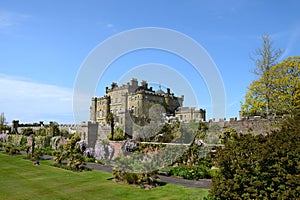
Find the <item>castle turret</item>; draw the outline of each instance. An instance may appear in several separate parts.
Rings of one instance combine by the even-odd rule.
[[[94,122],[96,121],[97,109],[97,97],[93,97],[95,98],[92,98],[92,103],[90,109],[90,119],[93,123]]]

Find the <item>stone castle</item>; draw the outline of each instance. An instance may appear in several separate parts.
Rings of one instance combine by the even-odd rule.
[[[162,111],[165,116],[172,116],[177,117],[180,121],[187,122],[191,120],[198,121],[205,120],[205,110],[203,109],[198,110],[194,108],[182,107],[184,99],[184,96],[178,97],[174,95],[168,87],[165,93],[160,87],[156,92],[152,87],[149,87],[147,81],[142,81],[140,85],[138,83],[138,79],[132,78],[130,82],[121,86],[113,82],[110,88],[106,86],[106,95],[102,97],[93,97],[90,109],[90,120],[93,122],[97,122],[101,125],[106,125],[110,123],[113,117],[115,125],[122,127],[125,133],[130,134],[132,133],[132,122],[143,125],[150,123],[151,119],[150,113],[151,109],[154,105],[159,105],[162,107],[163,111]]]
[[[123,131],[129,135],[133,135],[133,123],[137,123],[146,122],[142,125],[149,125],[152,121],[150,110],[158,104],[163,110],[165,119],[176,119],[183,123],[187,123],[191,121],[199,122],[200,121],[206,121],[206,111],[203,109],[197,109],[194,107],[182,107],[184,96],[178,97],[173,94],[168,87],[165,93],[160,87],[157,91],[154,91],[152,87],[148,87],[148,83],[143,80],[139,86],[137,79],[132,79],[130,83],[120,86],[116,83],[112,83],[110,88],[106,87],[106,95],[100,98],[96,97],[92,98],[92,101],[90,109],[90,121],[79,124],[59,124],[59,130],[65,130],[71,133],[78,132],[83,140],[85,140],[89,147],[94,147],[97,140],[101,139],[105,139],[111,130],[110,121],[110,116],[113,116],[115,125],[123,128]],[[260,134],[266,134],[266,131],[270,131],[270,126],[276,129],[276,124],[282,120],[275,119],[269,121],[258,116],[247,118],[240,116],[240,121],[236,118],[232,118],[227,122],[225,118],[218,121],[211,119],[206,122],[212,131],[216,134],[220,134],[225,130],[229,128],[234,128],[240,133],[245,133],[250,132]],[[20,124],[18,120],[14,120],[11,126],[5,132],[9,133],[10,132],[21,133],[23,128],[32,128],[34,131],[44,127],[44,123],[42,122],[31,124]],[[162,124],[168,121],[161,121]],[[161,112],[161,110],[155,110]]]

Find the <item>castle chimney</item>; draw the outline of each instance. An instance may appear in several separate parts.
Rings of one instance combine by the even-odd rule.
[[[139,87],[138,86],[138,82],[136,78],[132,78],[131,81],[131,86],[133,86],[135,88]]]
[[[171,95],[170,94],[170,88],[167,88],[167,94]]]
[[[148,85],[147,81],[143,80],[141,83],[142,87],[145,89],[149,88],[148,87]]]

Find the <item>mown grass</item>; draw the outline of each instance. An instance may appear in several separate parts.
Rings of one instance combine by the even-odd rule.
[[[112,177],[111,173],[100,172],[95,170],[87,172],[83,172],[77,173],[54,167],[48,165],[53,161],[41,161],[41,166],[33,166],[31,161],[23,159],[24,156],[9,156],[0,151],[0,199],[83,199],[136,199],[134,200],[143,199],[201,199],[208,194],[208,190],[192,188],[186,188],[179,186],[170,184],[149,190],[144,190],[128,185],[114,182],[108,179]]]

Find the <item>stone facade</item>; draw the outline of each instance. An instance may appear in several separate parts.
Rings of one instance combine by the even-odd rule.
[[[175,113],[175,117],[181,122],[187,123],[188,122],[193,121],[197,122],[201,121],[205,121],[206,119],[206,111],[203,109],[197,109],[194,107],[180,107]]]
[[[238,133],[244,134],[247,133],[260,134],[264,135],[270,132],[277,130],[279,130],[280,125],[284,119],[285,118],[280,118],[268,120],[260,117],[261,116],[253,116],[255,117],[247,118],[243,118],[239,120],[236,118],[232,118],[228,121],[225,119],[219,119],[219,121],[215,121],[214,119],[210,119],[208,122],[209,126],[213,131],[216,135],[220,134],[226,130],[226,129],[231,128],[235,129]]]
[[[110,134],[110,130],[111,130],[109,125],[104,125],[97,122],[93,122],[89,121],[87,122],[83,122],[80,124],[60,124],[59,127],[60,130],[65,130],[72,134],[77,133],[79,133],[82,140],[84,140],[88,146],[89,147],[94,147],[97,140],[100,139],[106,139],[109,134]]]
[[[184,96],[178,97],[173,94],[168,87],[166,93],[161,89],[154,91],[152,87],[148,87],[148,83],[146,81],[142,81],[140,86],[138,83],[137,79],[133,78],[130,83],[125,84],[119,87],[117,83],[112,83],[110,88],[106,86],[106,95],[100,98],[96,97],[92,98],[92,101],[90,109],[90,120],[93,122],[98,122],[103,125],[109,124],[109,114],[111,113],[114,118],[115,125],[121,126],[126,133],[129,134],[132,132],[132,122],[139,123],[145,122],[146,123],[150,122],[150,114],[149,112],[152,106],[157,105],[161,105],[165,110],[166,116],[174,116],[177,109],[182,106]]]

